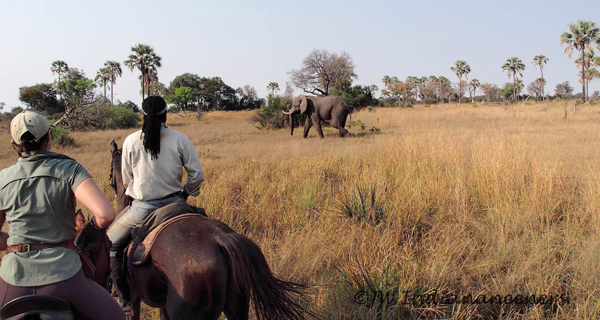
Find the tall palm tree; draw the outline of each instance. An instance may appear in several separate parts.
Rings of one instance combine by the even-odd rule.
[[[131,48],[133,52],[129,57],[124,63],[132,72],[135,67],[141,72],[142,95],[142,99],[146,98],[145,97],[146,88],[149,88],[149,73],[153,71],[156,73],[156,68],[161,66],[161,58],[154,52],[153,48],[147,45],[143,44],[139,44]]]
[[[564,51],[570,59],[573,52],[577,49],[580,53],[580,57],[582,61],[585,59],[585,53],[588,52],[594,53],[594,49],[592,45],[595,42],[597,46],[600,46],[600,28],[598,28],[594,22],[582,20],[579,20],[569,25],[569,32],[564,32],[561,36],[561,44],[566,44],[567,46]],[[586,64],[581,62],[582,92],[584,101],[587,101],[586,82]]]
[[[537,69],[537,67],[539,67],[541,72],[541,79],[544,79],[543,74],[543,70],[545,63],[546,65],[549,59],[546,56],[542,55],[537,55],[533,58],[532,64],[533,64],[535,69]],[[541,91],[542,97],[544,97],[544,86],[542,86]]]
[[[516,84],[517,82],[516,78],[517,74],[521,77],[523,77],[522,72],[525,68],[525,64],[517,57],[511,57],[506,63],[502,65],[502,70],[506,72],[509,78],[512,76],[513,80],[513,100],[516,100],[517,90]]]
[[[456,60],[454,67],[451,67],[451,70],[455,72],[455,73],[459,79],[459,91],[462,92],[462,84],[463,84],[462,80],[462,76],[465,75],[465,79],[468,80],[468,76],[467,78],[468,73],[470,73],[471,69],[467,62],[463,60],[458,60],[457,62]],[[459,103],[463,102],[462,101],[462,95],[459,94]]]
[[[476,95],[476,91],[480,86],[481,85],[479,80],[477,79],[472,79],[469,84],[472,89],[472,98],[471,96],[472,103],[474,102],[474,98]]]
[[[107,82],[109,82],[111,78],[110,71],[108,68],[104,67],[104,68],[99,69],[95,78],[95,81],[104,87],[104,98],[106,101],[106,92]]]
[[[270,82],[267,87],[267,90],[271,92],[271,96],[274,96],[276,91],[278,91],[280,90],[279,86],[277,82]]]
[[[589,51],[584,53],[584,59],[578,58],[574,61],[577,67],[581,68],[583,62],[585,65],[585,83],[586,93],[590,92],[589,91],[589,82],[594,79],[591,75],[590,71],[594,69],[593,67],[597,66],[595,62],[597,58],[594,51]],[[584,81],[584,77],[582,77],[582,70],[578,74],[580,77],[579,81],[581,82]]]
[[[108,61],[104,64],[106,69],[107,69],[110,76],[111,90],[111,104],[114,104],[113,95],[113,86],[116,82],[116,78],[122,76],[122,69],[120,63],[115,61]]]
[[[62,75],[68,72],[69,68],[66,62],[59,60],[53,62],[51,66],[51,70],[54,75],[55,72],[58,76],[59,98],[60,96],[60,89],[61,79]]]

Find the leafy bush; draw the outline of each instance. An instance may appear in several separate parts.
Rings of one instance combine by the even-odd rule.
[[[276,129],[285,128],[287,120],[289,116],[281,112],[283,111],[288,112],[291,108],[292,100],[286,97],[277,95],[278,96],[269,95],[267,99],[268,100],[268,104],[260,108],[254,116],[249,120],[252,122],[260,129]]]
[[[374,91],[372,87],[368,86],[362,86],[358,85],[349,88],[344,91],[338,92],[334,91],[333,94],[337,95],[345,101],[348,105],[351,110],[359,110],[365,107],[370,106],[375,106],[379,104],[378,99],[374,97]]]
[[[62,146],[71,146],[76,147],[77,145],[74,139],[69,135],[70,131],[70,130],[63,128],[59,126],[52,126],[51,129],[51,136],[52,144]]]
[[[118,106],[108,106],[105,111],[106,115],[105,125],[104,129],[124,129],[128,128],[137,127],[140,120],[140,116],[131,109]]]

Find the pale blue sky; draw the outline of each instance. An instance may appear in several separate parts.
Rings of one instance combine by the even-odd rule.
[[[159,80],[168,86],[175,76],[187,72],[206,77],[219,76],[229,85],[235,88],[248,84],[256,88],[261,97],[265,97],[267,84],[272,81],[278,82],[283,91],[288,78],[287,72],[301,67],[302,60],[315,48],[337,53],[345,51],[352,57],[358,77],[354,84],[383,86],[381,80],[384,75],[395,76],[403,80],[408,76],[445,76],[453,81],[457,80],[450,68],[456,60],[466,60],[472,68],[468,78],[502,85],[509,80],[500,67],[509,57],[518,56],[526,65],[523,81],[528,84],[541,74],[530,65],[534,55],[543,54],[550,58],[543,74],[548,81],[546,92],[553,93],[556,83],[569,81],[577,93],[581,90],[573,60],[568,58],[560,44],[560,36],[568,24],[580,19],[590,20],[600,24],[600,1],[483,1],[352,1],[282,1],[259,0],[255,1],[2,1],[0,13],[0,101],[8,104],[4,111],[21,104],[18,98],[18,87],[54,81],[55,77],[50,70],[52,61],[63,60],[70,66],[84,70],[91,79],[107,60],[125,61],[136,43],[149,44],[162,59],[162,67],[158,69]],[[140,102],[139,71],[131,71],[123,66],[123,77],[118,79],[114,89],[116,99]],[[590,92],[600,89],[600,81],[590,83]]]

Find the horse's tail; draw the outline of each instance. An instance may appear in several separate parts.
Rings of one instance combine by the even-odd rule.
[[[303,307],[294,301],[293,297],[300,297],[305,286],[277,279],[272,273],[261,250],[254,242],[239,234],[233,232],[221,234],[216,238],[228,258],[235,283],[241,292],[252,299],[258,320],[301,319],[306,319],[306,315],[315,316]]]

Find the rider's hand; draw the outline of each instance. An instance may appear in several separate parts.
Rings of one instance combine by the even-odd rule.
[[[185,200],[183,201],[187,201],[187,200],[189,196],[189,195],[185,190],[181,190],[180,192],[180,196]]]

